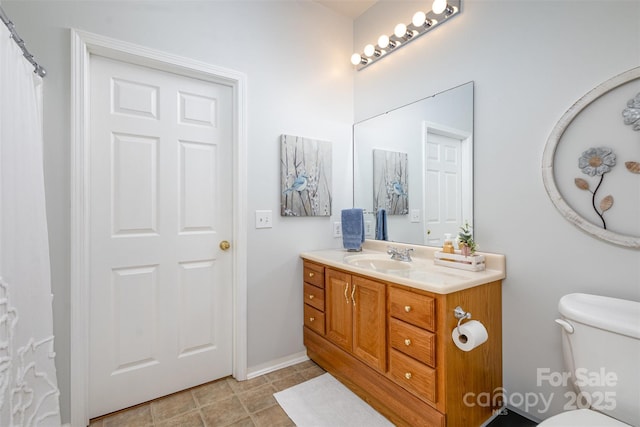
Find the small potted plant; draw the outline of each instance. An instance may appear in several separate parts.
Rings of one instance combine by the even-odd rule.
[[[458,235],[459,247],[461,251],[462,255],[466,256],[473,255],[477,248],[477,246],[472,236],[471,226],[465,221],[464,226],[460,227],[460,231]]]

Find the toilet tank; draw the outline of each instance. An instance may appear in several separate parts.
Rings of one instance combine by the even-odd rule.
[[[570,374],[570,378],[576,390],[575,396],[568,394],[568,405],[574,396],[573,408],[589,407],[633,426],[640,426],[640,302],[631,301],[595,295],[575,293],[563,296],[559,302],[558,308],[564,320],[572,326],[573,332],[563,329],[563,349]]]

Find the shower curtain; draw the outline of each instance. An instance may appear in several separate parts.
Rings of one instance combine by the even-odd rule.
[[[33,68],[25,59],[5,26],[0,24],[0,419],[0,426],[60,426],[58,391],[54,361],[51,290],[48,239],[45,206],[42,147],[42,79],[33,72]]]

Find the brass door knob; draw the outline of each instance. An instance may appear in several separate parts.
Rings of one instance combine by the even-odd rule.
[[[408,313],[412,310],[412,307],[408,305],[404,307],[404,311]]]
[[[228,241],[224,240],[220,242],[219,246],[221,250],[225,251],[229,249],[231,245],[230,244]]]
[[[411,344],[411,340],[409,339],[405,339],[404,342],[406,346],[410,346]]]
[[[315,274],[313,272],[309,272],[308,276],[311,278],[313,278]]]
[[[410,372],[406,372],[405,374],[405,378],[408,380],[410,380],[412,378],[412,374]]]
[[[311,293],[309,296],[309,299],[313,299],[314,297],[313,293],[312,295]]]

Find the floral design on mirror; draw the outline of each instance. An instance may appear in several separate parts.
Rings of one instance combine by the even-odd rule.
[[[640,249],[640,224],[637,219],[640,208],[640,180],[632,179],[629,173],[640,174],[640,146],[637,132],[640,128],[640,66],[612,78],[599,85],[582,97],[561,117],[548,138],[543,157],[543,181],[548,194],[555,206],[566,219],[584,231],[607,242],[631,248]],[[585,175],[575,176],[576,157],[578,169]],[[585,199],[584,192],[590,192],[589,203]],[[618,161],[625,166],[616,168]]]
[[[627,108],[624,109],[622,113],[625,125],[631,125],[634,131],[640,131],[640,92],[635,97],[627,102]]]
[[[576,178],[574,182],[579,189],[588,191],[592,193],[592,206],[599,218],[601,219],[603,228],[606,229],[606,224],[603,214],[613,206],[613,195],[608,195],[601,199],[599,205],[599,211],[596,205],[596,196],[603,183],[605,174],[611,171],[616,163],[616,156],[610,148],[604,147],[591,148],[583,152],[579,159],[578,166],[583,172],[591,177],[600,176],[599,180],[594,190],[590,190],[590,183],[586,180],[582,178]]]

